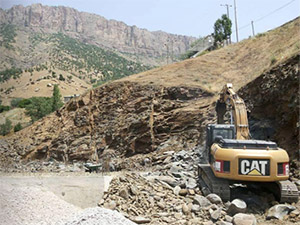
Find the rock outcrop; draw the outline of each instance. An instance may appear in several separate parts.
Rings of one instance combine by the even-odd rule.
[[[238,94],[243,98],[249,110],[250,128],[253,137],[258,139],[271,140],[276,141],[279,145],[281,147],[287,150],[292,158],[299,157],[298,153],[299,147],[299,109],[299,65],[300,55],[298,54],[266,72],[239,90]]]
[[[78,38],[82,41],[102,47],[115,50],[134,60],[142,60],[146,63],[151,64],[159,64],[158,58],[167,57],[167,45],[175,56],[183,53],[188,49],[190,45],[197,38],[180,35],[171,34],[161,31],[151,32],[145,29],[141,29],[135,26],[129,26],[122,22],[114,20],[108,20],[101,16],[84,12],[80,12],[72,8],[61,6],[56,7],[44,6],[40,4],[34,4],[26,7],[19,5],[15,6],[8,10],[0,10],[0,19],[1,23],[9,23],[13,24],[36,31],[40,31],[48,33],[58,32],[62,32],[73,37]]]
[[[174,87],[169,88],[153,86],[143,86],[129,82],[115,82],[92,90],[82,97],[73,100],[56,112],[38,121],[31,126],[24,129],[12,136],[1,140],[1,158],[3,167],[6,163],[38,159],[49,160],[53,159],[66,162],[95,160],[99,159],[105,161],[120,157],[128,157],[138,154],[146,154],[162,148],[172,140],[185,146],[196,146],[204,135],[203,131],[205,126],[204,122],[213,116],[211,106],[206,101],[213,95],[198,88]],[[201,98],[205,100],[194,105],[195,100]]]

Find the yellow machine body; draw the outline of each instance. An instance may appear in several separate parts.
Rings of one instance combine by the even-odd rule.
[[[272,182],[276,181],[287,180],[289,176],[288,174],[279,174],[278,167],[278,163],[289,163],[289,158],[287,153],[285,150],[278,148],[277,150],[255,149],[237,149],[223,148],[218,144],[216,143],[211,146],[211,153],[214,159],[211,167],[216,177],[242,181],[267,182]],[[216,162],[225,161],[230,162],[230,172],[216,172]],[[269,164],[269,174],[265,175],[266,166],[267,166],[264,160],[268,160]],[[241,164],[245,164],[243,171],[241,171],[239,160],[243,160],[245,161]],[[264,163],[259,163],[261,159]]]

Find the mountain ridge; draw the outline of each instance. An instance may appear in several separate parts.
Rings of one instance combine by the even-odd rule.
[[[45,6],[41,4],[34,4],[26,7],[20,5],[14,6],[9,9],[0,11],[0,19],[1,23],[8,23],[37,30],[41,30],[44,32],[62,32],[67,34],[84,42],[111,49],[115,49],[123,55],[135,60],[140,60],[141,62],[153,65],[159,65],[162,59],[167,60],[165,59],[168,55],[171,60],[175,55],[179,55],[185,52],[196,38],[182,35],[171,34],[161,31],[149,31],[144,28],[138,28],[136,25],[130,26],[123,22],[115,20],[108,20],[104,17],[93,13],[81,12],[73,8],[62,6]]]

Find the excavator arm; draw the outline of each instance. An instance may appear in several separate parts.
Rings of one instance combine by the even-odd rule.
[[[218,119],[218,124],[223,124],[224,122],[224,116],[227,110],[227,105],[229,109],[230,107],[236,131],[236,139],[248,140],[251,136],[250,135],[246,107],[244,101],[235,93],[232,87],[232,84],[229,83],[225,85],[220,93],[220,97],[217,103],[216,108],[217,115]]]

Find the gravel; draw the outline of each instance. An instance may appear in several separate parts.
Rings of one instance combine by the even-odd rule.
[[[114,225],[112,224],[119,225],[134,225],[136,224],[127,219],[121,214],[116,211],[114,211],[107,209],[98,207],[96,208],[88,208],[84,210],[78,214],[73,218],[62,224],[67,225],[76,225],[80,224],[81,225]]]
[[[131,225],[135,224],[116,211],[114,211],[98,207],[92,208],[82,209],[67,202],[45,188],[33,186],[17,186],[0,182],[0,224],[21,225],[19,224],[26,225],[76,225],[100,225]]]
[[[79,213],[80,208],[66,202],[51,192],[46,190],[43,190],[37,187],[16,187],[2,183],[0,187],[0,224],[21,225],[19,224],[32,225],[37,225],[35,224],[44,225],[48,225],[56,224],[68,218],[73,214]]]

